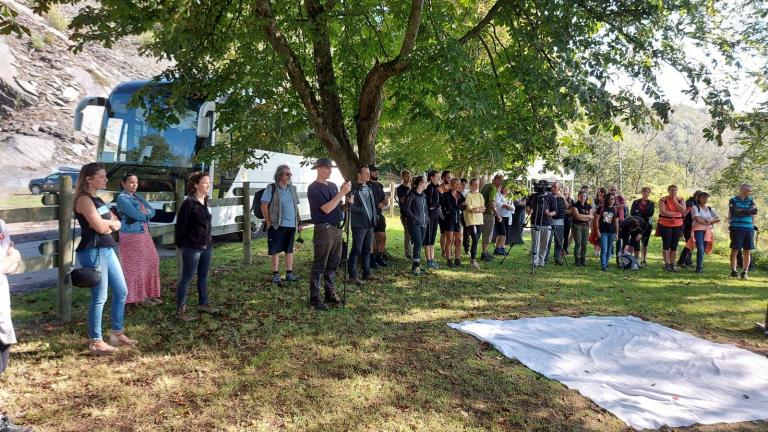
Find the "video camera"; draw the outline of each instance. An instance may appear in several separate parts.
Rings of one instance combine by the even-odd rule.
[[[541,180],[539,181],[533,185],[534,192],[539,195],[544,196],[548,195],[552,190],[552,185],[546,180]]]

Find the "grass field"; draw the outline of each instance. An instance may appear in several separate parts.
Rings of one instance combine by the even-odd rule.
[[[390,431],[479,431],[483,430],[618,431],[629,429],[618,419],[557,382],[548,380],[474,339],[447,327],[445,323],[477,318],[513,319],[528,316],[634,315],[715,341],[731,343],[764,355],[768,354],[768,339],[753,330],[754,321],[762,320],[768,296],[765,272],[755,272],[749,281],[733,280],[727,276],[727,262],[720,256],[707,257],[704,275],[663,273],[655,242],[649,268],[633,273],[611,269],[607,274],[598,271],[597,258],[589,257],[587,268],[548,267],[531,276],[523,248],[515,248],[505,264],[491,263],[476,271],[444,269],[422,278],[411,277],[404,259],[380,274],[386,281],[348,293],[348,307],[320,313],[306,307],[308,267],[312,252],[309,232],[297,254],[297,271],[303,283],[280,288],[271,286],[264,240],[254,242],[254,265],[243,266],[239,244],[217,247],[210,289],[211,301],[224,310],[220,318],[203,317],[197,322],[183,323],[173,320],[174,261],[162,262],[164,306],[132,310],[126,315],[127,333],[141,341],[140,350],[126,350],[111,358],[94,358],[87,355],[85,321],[88,293],[78,289],[75,298],[77,323],[55,326],[55,289],[14,298],[14,315],[20,343],[13,348],[11,368],[0,380],[0,408],[39,431],[276,430],[326,431],[345,430]],[[688,430],[768,430],[768,422],[693,427]],[[402,245],[399,221],[390,220],[390,251],[399,256]]]
[[[37,195],[16,193],[18,194],[6,195],[0,196],[0,209],[27,208],[36,208],[42,206],[42,199],[43,195]]]

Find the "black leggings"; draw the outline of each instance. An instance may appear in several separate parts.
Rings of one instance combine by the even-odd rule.
[[[666,227],[659,224],[659,231],[662,239],[663,245],[663,250],[677,251],[678,244],[681,237],[683,233],[683,227]]]
[[[482,229],[482,225],[474,225],[470,226],[467,226],[466,229],[471,239],[470,256],[472,260],[475,260],[477,255],[477,250],[480,233]]]
[[[0,374],[2,374],[7,367],[9,363],[10,345],[7,345],[0,343]]]
[[[436,238],[439,222],[438,216],[433,218],[429,218],[427,227],[426,228],[426,234],[423,246],[434,246]]]

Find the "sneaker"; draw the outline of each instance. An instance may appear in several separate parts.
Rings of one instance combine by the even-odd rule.
[[[673,272],[679,272],[679,269],[673,264],[670,265],[670,270],[668,271]]]
[[[147,297],[140,302],[141,305],[146,306],[155,306],[156,304],[151,298]]]
[[[734,269],[732,269],[730,275],[730,276],[735,278],[739,276],[738,272]]]
[[[155,298],[150,298],[150,299],[154,304],[155,305],[162,305],[163,303],[162,299],[159,297],[153,297]]]
[[[647,265],[647,262],[644,258],[641,263],[643,266]]]
[[[695,271],[695,273],[703,273],[703,268],[699,267],[697,267]]]
[[[348,279],[348,282],[357,286],[361,286],[364,285],[364,282],[360,279],[356,277],[354,277]]]
[[[607,268],[605,267],[601,267],[601,271],[603,272],[607,272]]]
[[[97,341],[91,341],[89,344],[89,350],[92,355],[97,356],[111,355],[117,352],[118,348],[108,344],[101,340]],[[0,429],[1,432],[4,429]]]
[[[412,267],[411,273],[415,276],[420,276],[424,274],[421,269],[420,267],[414,267],[413,269]]]
[[[434,269],[438,269],[440,268],[438,264],[434,261],[434,260],[430,262],[432,263],[428,263],[428,267]]]
[[[472,260],[471,263],[471,268],[474,270],[479,270],[480,268],[480,267],[476,260]]]
[[[30,428],[12,423],[10,419],[4,415],[0,419],[0,432],[32,432],[34,429]]]
[[[185,305],[177,309],[176,314],[176,318],[184,322],[188,322],[193,321],[197,319],[189,315],[187,306]]]
[[[273,273],[272,281],[272,285],[273,284],[278,286],[281,285],[281,279],[279,273]]]
[[[288,282],[294,283],[299,281],[299,280],[292,271],[291,273],[286,273],[285,277],[285,281]]]
[[[668,272],[672,271],[671,270],[671,266],[669,264],[665,263],[664,266],[664,270]]]
[[[747,271],[745,271],[741,273],[741,279],[746,280],[748,280],[749,279]]]
[[[110,331],[110,344],[114,347],[133,347],[137,345],[139,341],[128,338],[122,331]]]
[[[461,260],[457,258],[458,259],[454,259],[454,263],[453,264],[454,268],[458,268],[461,267]]]
[[[207,304],[204,305],[199,305],[198,308],[198,312],[203,313],[213,314],[217,314],[220,312],[215,308]]]
[[[496,255],[504,255],[504,249],[502,248],[495,248],[493,254]]]
[[[490,262],[494,260],[494,257],[491,255],[487,253],[483,253],[481,256],[481,260],[485,262]]]
[[[380,255],[376,262],[378,265],[378,266],[383,268],[385,267],[389,267],[390,265],[390,263],[382,256],[384,255]]]

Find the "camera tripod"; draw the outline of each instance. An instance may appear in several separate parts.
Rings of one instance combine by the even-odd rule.
[[[533,220],[531,227],[531,235],[532,239],[531,252],[531,273],[536,274],[536,263],[540,246],[540,231],[547,229],[552,231],[551,236],[547,236],[547,251],[549,251],[551,242],[554,238],[555,255],[563,252],[560,257],[566,266],[569,266],[564,250],[564,240],[558,230],[553,226],[545,227],[541,225],[533,225],[537,222],[541,223],[546,216],[552,220],[552,218],[549,214],[550,210],[545,198],[550,193],[544,192],[540,192],[536,194],[536,213],[530,216],[528,221]],[[543,263],[539,263],[539,266],[543,266]],[[559,258],[556,255],[555,259]]]

